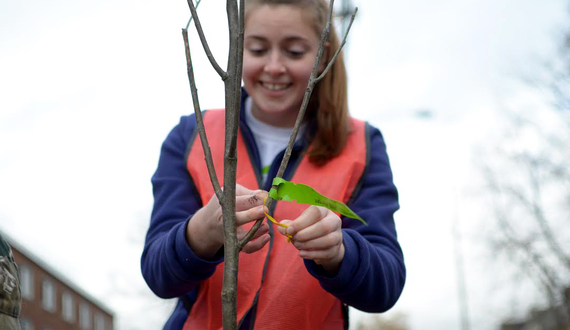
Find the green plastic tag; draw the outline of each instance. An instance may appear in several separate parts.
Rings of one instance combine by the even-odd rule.
[[[363,224],[367,225],[367,223],[347,206],[343,203],[326,197],[319,193],[311,187],[307,185],[290,182],[278,177],[273,179],[273,185],[277,187],[277,191],[274,187],[269,191],[269,196],[275,200],[280,200],[292,202],[294,201],[298,203],[325,207],[332,211],[343,215],[347,217],[360,220]]]

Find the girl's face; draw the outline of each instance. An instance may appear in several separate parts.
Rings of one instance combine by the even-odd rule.
[[[317,52],[320,39],[315,32],[307,15],[300,9],[294,6],[278,5],[273,6],[263,5],[249,12],[245,23],[244,40],[243,75],[244,87],[253,100],[252,114],[260,120],[273,126],[286,127],[293,127],[301,105]]]

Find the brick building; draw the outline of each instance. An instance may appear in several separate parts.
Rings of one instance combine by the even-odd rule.
[[[12,248],[16,262],[19,267],[22,298],[22,309],[20,321],[23,330],[113,330],[113,313],[106,307],[31,253],[9,237],[5,237]]]

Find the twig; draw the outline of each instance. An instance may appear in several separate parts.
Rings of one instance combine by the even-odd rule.
[[[191,23],[193,19],[193,16],[191,15],[186,26],[186,30],[188,30]],[[197,0],[195,8],[198,9],[198,7],[201,2],[201,0]]]
[[[235,207],[237,159],[237,143],[241,90],[241,79],[243,56],[243,35],[244,1],[240,0],[239,18],[237,3],[231,0],[227,0],[227,9],[230,43],[227,73],[220,68],[211,54],[202,29],[192,0],[188,0],[192,16],[188,23],[194,18],[195,25],[209,60],[224,82],[225,88],[226,111],[225,120],[224,177],[224,185],[225,189],[221,190],[213,164],[212,157],[205,130],[195,82],[188,38],[188,26],[183,31],[188,73],[198,130],[204,151],[206,163],[210,178],[222,210],[224,234],[224,273],[221,297],[222,303],[222,321],[224,330],[237,330],[237,286],[239,253],[237,235]]]
[[[551,227],[544,212],[544,207],[542,202],[541,189],[542,182],[539,180],[537,171],[542,164],[540,159],[534,159],[530,156],[525,154],[520,157],[520,160],[525,162],[528,167],[528,174],[532,196],[526,196],[521,189],[512,186],[508,186],[504,189],[506,194],[512,195],[521,205],[527,209],[537,223],[546,244],[553,254],[568,271],[570,271],[570,260],[564,251],[553,233],[555,232]]]
[[[556,272],[533,247],[533,241],[527,241],[518,238],[514,229],[509,221],[505,211],[501,207],[497,201],[499,198],[493,198],[491,202],[492,203],[495,215],[500,231],[504,236],[507,244],[511,245],[515,251],[518,251],[525,256],[532,265],[538,270],[538,274],[543,277],[547,288],[555,288],[554,292],[559,290],[561,288]],[[504,194],[495,176],[488,167],[485,171],[487,180],[491,187],[492,192],[499,196]]]
[[[190,8],[191,14],[194,19],[195,26],[201,42],[203,46],[205,52],[211,64],[218,74],[224,82],[228,77],[228,73],[226,72],[220,67],[212,54],[204,34],[197,12],[193,2],[193,0],[186,0]]]
[[[331,59],[331,60],[317,79],[316,78],[317,83],[321,81],[332,66],[336,60],[337,57],[340,53],[344,46],[346,42],[347,37],[353,23],[358,10],[358,7],[356,7],[352,15],[346,31],[341,43],[339,47]]]
[[[532,212],[536,221],[537,221],[548,246],[564,266],[566,267],[567,271],[570,271],[570,259],[565,253],[555,236],[553,235],[553,231],[544,213],[544,207],[542,203],[541,185],[541,181],[537,172],[540,165],[531,160],[528,162],[529,170],[529,175],[533,194],[532,201],[530,204]]]
[[[186,29],[182,29],[183,38],[184,40],[188,75],[196,119],[198,130],[202,146],[204,151],[205,159],[209,175],[217,197],[222,202],[223,197],[217,177],[214,165],[211,152],[205,131],[203,119],[196,86],[195,81],[191,56],[188,38],[188,32]]]
[[[329,36],[332,23],[334,0],[331,0],[329,4],[329,10],[325,27],[322,32],[319,47],[315,61],[298,115],[286,149],[279,168],[276,177],[282,177],[287,166],[292,153],[293,146],[310,100],[310,97],[316,84],[322,79],[340,52],[344,45],[350,28],[349,26],[343,39],[343,41],[339,48],[323,73],[317,78],[320,62],[324,52],[325,46]],[[259,219],[241,241],[240,241],[238,246],[240,250],[249,242],[261,225],[264,219]],[[271,208],[273,202],[273,198],[268,198],[267,207]],[[350,24],[353,22],[358,9],[357,7],[352,16]],[[273,188],[277,188],[275,185]]]

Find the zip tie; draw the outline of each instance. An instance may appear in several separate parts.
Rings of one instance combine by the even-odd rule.
[[[267,198],[266,196],[264,199],[263,205],[264,207],[264,213],[267,218],[272,222],[277,225],[286,228],[290,227],[289,226],[278,222],[271,216],[267,213],[265,211],[265,206]],[[290,243],[293,237],[292,235],[287,234],[287,242]]]

